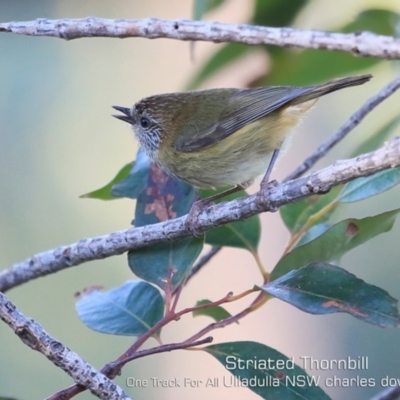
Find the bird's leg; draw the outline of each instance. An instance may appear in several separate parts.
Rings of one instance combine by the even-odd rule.
[[[260,186],[260,190],[258,193],[259,198],[262,203],[268,202],[268,198],[270,190],[277,185],[277,181],[275,180],[271,181],[269,180],[274,166],[277,160],[279,153],[280,149],[275,149],[273,153],[267,170],[261,182]],[[271,211],[275,211],[277,210],[271,209],[269,210]]]
[[[194,236],[200,236],[202,233],[196,230],[196,225],[198,221],[198,216],[203,209],[211,204],[215,201],[226,196],[239,191],[245,189],[245,187],[241,185],[236,185],[230,189],[216,194],[203,199],[199,199],[194,202],[191,207],[187,216],[185,223],[186,228],[193,232]]]

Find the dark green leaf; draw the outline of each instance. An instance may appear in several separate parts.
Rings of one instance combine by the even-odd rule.
[[[290,26],[294,20],[302,9],[308,2],[308,0],[257,0],[254,13],[251,22],[252,24],[257,25],[275,27]]]
[[[293,270],[298,269],[312,262],[329,262],[333,260],[338,260],[345,253],[378,235],[392,229],[396,217],[400,209],[397,209],[374,216],[361,219],[346,219],[336,224],[314,240],[294,249],[289,253],[282,257],[272,272],[271,276],[271,280],[275,280]]]
[[[398,23],[400,15],[397,13],[388,10],[382,9],[370,9],[362,12],[358,15],[356,19],[339,30],[345,33],[348,33],[360,31],[369,31],[380,35],[395,36],[396,24]]]
[[[174,178],[168,175],[157,166],[151,163],[145,184],[146,190],[141,192],[137,198],[137,203],[135,211],[135,226],[142,226],[152,224],[179,217],[188,213],[196,196],[196,192],[193,187],[180,180]]]
[[[230,317],[232,315],[222,307],[220,306],[213,306],[215,307],[206,308],[194,311],[192,313],[194,317],[199,316],[208,316],[212,318],[216,321],[219,321]],[[209,300],[201,300],[196,303],[196,306],[200,306],[205,304],[209,304],[213,303]]]
[[[187,86],[187,90],[196,88],[206,79],[214,73],[225,66],[231,63],[235,60],[249,51],[251,51],[251,47],[247,45],[243,44],[235,43],[230,43],[225,45],[217,51],[211,59],[207,61],[198,73],[196,73]]]
[[[82,198],[91,198],[105,200],[113,200],[119,198],[112,195],[111,191],[113,186],[114,185],[128,177],[129,173],[134,165],[134,163],[129,163],[124,166],[117,174],[113,179],[113,180],[101,188],[96,190],[80,196]]]
[[[355,157],[361,154],[367,153],[371,151],[375,150],[380,147],[395,128],[399,125],[400,121],[400,115],[393,118],[380,129],[376,133],[365,140],[363,140],[359,147],[358,146],[354,152],[353,150],[351,157]]]
[[[260,237],[261,229],[259,215],[255,216],[243,221],[234,222],[212,229],[206,233],[206,243],[216,246],[227,246],[247,249],[253,253],[256,253]],[[245,191],[239,191],[216,201],[217,203],[221,201],[228,201],[248,195]],[[225,190],[222,189],[218,191],[206,190],[200,190],[200,195],[203,199]]]
[[[146,282],[140,281],[130,281],[117,288],[105,292],[93,291],[81,298],[76,304],[76,309],[81,320],[91,329],[105,333],[119,335],[126,335],[139,336],[145,333],[159,321],[163,317],[164,309],[164,302],[159,290]]]
[[[143,150],[139,149],[135,163],[128,177],[124,180],[120,182],[113,185],[111,192],[113,196],[119,197],[136,198],[143,192],[146,187],[149,173],[150,160]]]
[[[356,58],[350,54],[338,51],[331,51],[307,49],[299,52],[292,49],[285,49],[285,51],[274,55],[270,72],[261,80],[257,81],[256,86],[273,85],[290,85],[297,86],[310,85],[327,81],[335,77],[345,76],[357,73],[361,70],[368,70],[373,66],[382,61],[376,58]],[[295,58],[296,62],[292,62]]]
[[[285,50],[271,54],[273,60],[272,65],[272,69],[264,79],[258,81],[256,85],[307,85],[325,81],[338,76],[343,76],[363,70],[368,69],[382,61],[376,58],[367,58],[355,57],[347,53],[336,51],[307,50],[299,51],[291,49],[283,49]],[[355,20],[344,26],[335,28],[330,30],[347,33],[357,31],[372,31],[378,34],[393,36],[395,35],[395,24],[399,17],[396,13],[387,10],[373,9],[360,13]],[[294,58],[297,62],[292,62]]]
[[[128,252],[128,263],[132,271],[140,278],[154,283],[165,290],[168,279],[172,277],[171,283],[173,290],[183,282],[203,247],[204,241],[204,234],[199,238],[189,238],[161,243]],[[196,195],[193,187],[168,175],[155,165],[151,163],[147,184],[147,189],[138,196],[135,214],[135,226],[143,226],[179,217],[188,213]]]
[[[224,0],[194,0],[193,9],[193,19],[196,20],[201,20],[204,15],[208,12],[215,8],[219,7],[222,4]]]
[[[201,252],[204,244],[204,236],[197,238],[190,238],[161,243],[136,250],[128,252],[128,262],[129,266],[135,275],[145,280],[154,283],[165,291],[169,277],[172,277],[171,282],[172,292],[184,281],[190,271],[193,264]]]
[[[333,188],[330,192],[322,196],[320,195],[309,196],[295,203],[286,205],[280,208],[280,214],[287,228],[293,233],[302,228],[309,218],[317,213],[329,204],[333,202],[340,192],[340,188]],[[314,221],[314,224],[326,221],[334,211],[336,207],[332,207],[318,219]]]
[[[257,0],[255,10],[252,18],[249,22],[255,25],[274,26],[289,26],[307,2],[307,0],[297,0],[294,2],[291,0]],[[216,72],[234,61],[248,52],[253,51],[254,47],[237,43],[231,43],[225,45],[210,58],[205,64],[200,71],[187,86],[188,90],[198,87],[203,81]],[[283,49],[277,48],[268,47],[270,51],[278,52]]]
[[[264,291],[309,313],[316,314],[328,314],[338,312],[345,312],[363,321],[383,327],[395,327],[399,325],[398,301],[392,297],[385,291],[373,285],[368,284],[354,275],[336,266],[324,263],[312,263],[302,268],[292,271],[276,280],[270,282],[262,287]]]
[[[358,178],[346,184],[338,199],[339,202],[344,203],[359,201],[386,191],[400,183],[400,167],[395,168],[382,171],[370,176]]]
[[[203,349],[218,360],[229,372],[233,374],[232,378],[224,378],[224,387],[230,387],[245,386],[260,396],[264,399],[273,400],[325,400],[329,399],[322,389],[318,387],[319,383],[323,383],[318,375],[310,376],[302,369],[294,364],[293,360],[288,358],[281,353],[269,347],[259,343],[247,341],[217,344],[209,346]],[[234,383],[240,380],[240,383]]]
[[[314,225],[302,235],[300,240],[296,243],[296,247],[307,243],[315,239],[319,236],[326,232],[332,225],[333,224],[327,223],[319,223],[321,224]]]

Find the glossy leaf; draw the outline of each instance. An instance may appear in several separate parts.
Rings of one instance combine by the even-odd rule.
[[[260,220],[258,214],[246,220],[234,222],[212,229],[206,233],[206,243],[216,246],[227,246],[247,249],[253,253],[256,253],[260,238],[261,230]],[[245,191],[239,191],[216,201],[217,203],[223,201],[228,201],[248,195]],[[200,193],[201,198],[206,198],[224,190],[223,188],[219,191],[205,190],[201,190]]]
[[[165,290],[168,279],[172,279],[171,283],[174,290],[185,279],[193,264],[203,248],[204,235],[198,238],[188,238],[160,243],[128,252],[128,263],[130,268],[138,277],[155,284]],[[135,212],[135,226],[142,226],[159,222],[185,215],[189,211],[196,194],[193,187],[168,175],[155,165],[151,163],[147,184],[147,189],[139,195]]]
[[[280,208],[280,214],[286,226],[292,234],[302,228],[309,218],[317,213],[329,204],[334,201],[341,189],[342,188],[333,188],[330,192],[324,195],[319,195],[309,196],[297,202],[290,204],[288,204]],[[326,221],[332,214],[335,210],[336,207],[332,207],[318,219],[313,223],[320,223]]]
[[[332,225],[332,224],[326,222],[314,225],[302,235],[296,246],[297,247],[312,241],[327,231]]]
[[[188,213],[196,196],[196,192],[194,188],[182,181],[169,176],[156,165],[151,163],[145,184],[146,190],[141,192],[137,198],[137,203],[135,211],[135,226],[142,226],[156,223],[179,217]]]
[[[370,176],[358,178],[346,184],[338,199],[339,202],[344,203],[359,201],[386,191],[400,183],[400,167],[390,169],[379,172]]]
[[[328,400],[329,398],[318,385],[324,383],[318,375],[310,376],[301,368],[283,354],[272,348],[259,343],[246,341],[224,343],[208,346],[203,349],[218,360],[233,376],[231,377],[224,377],[223,387],[230,387],[245,386],[260,396],[264,399],[273,400]]]
[[[293,270],[298,269],[312,262],[327,262],[340,259],[343,254],[384,232],[391,230],[400,209],[397,209],[377,215],[360,219],[346,219],[336,224],[315,239],[301,246],[296,247],[289,253],[282,257],[272,272],[271,276],[271,280],[275,280]]]
[[[159,291],[154,286],[142,281],[130,281],[117,288],[104,292],[96,291],[92,291],[76,302],[76,309],[81,320],[91,329],[105,333],[117,335],[126,335],[139,336],[145,333],[159,321],[163,317],[164,309],[164,304],[163,299]]]
[[[193,19],[196,20],[201,20],[204,15],[208,12],[215,8],[219,7],[224,1],[225,0],[194,0],[193,9]]]
[[[362,154],[375,150],[380,147],[393,131],[400,123],[400,115],[397,115],[388,122],[380,129],[373,135],[362,141],[359,147],[356,148],[352,153],[351,157],[355,157]]]
[[[208,316],[212,318],[216,321],[219,321],[230,317],[232,315],[226,310],[220,306],[213,306],[215,307],[200,309],[201,310],[196,310],[192,312],[193,317],[200,316]],[[213,303],[209,300],[201,300],[196,303],[196,306],[200,306],[205,304],[209,304]]]
[[[143,150],[139,149],[135,163],[128,177],[122,181],[117,183],[113,185],[111,192],[113,196],[119,197],[136,198],[145,190],[149,173],[150,164],[150,160]]]
[[[129,163],[124,166],[110,182],[101,188],[96,190],[80,196],[82,198],[90,198],[104,200],[114,200],[118,198],[112,194],[112,187],[116,184],[122,181],[128,177],[130,172],[135,164],[133,163]]]
[[[312,314],[328,314],[338,312],[345,312],[365,322],[384,327],[395,327],[399,325],[399,318],[398,301],[392,297],[385,291],[373,285],[368,284],[345,270],[336,266],[324,263],[312,263],[306,266],[291,272],[263,286],[262,289],[268,293],[302,310]]]
[[[153,283],[165,291],[169,279],[171,282],[172,292],[184,281],[190,271],[193,264],[202,251],[204,240],[204,236],[198,238],[190,238],[161,243],[132,251],[128,252],[128,264],[134,274],[140,278]]]

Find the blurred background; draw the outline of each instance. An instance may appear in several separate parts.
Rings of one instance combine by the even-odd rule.
[[[112,118],[111,104],[129,106],[147,95],[187,89],[205,64],[223,45],[196,42],[192,61],[189,42],[169,40],[86,38],[68,42],[53,38],[20,36],[2,33],[0,39],[0,267],[5,269],[33,254],[88,237],[98,236],[129,227],[134,211],[134,202],[126,199],[106,202],[78,197],[107,183],[121,167],[135,158],[137,146],[129,127]],[[369,356],[369,369],[365,371],[319,371],[323,376],[399,377],[400,332],[368,325],[347,315],[312,316],[275,299],[237,324],[213,333],[214,343],[237,340],[259,341],[299,361],[300,356],[330,359]],[[282,179],[331,134],[369,97],[396,75],[399,67],[393,63],[348,58],[355,68],[331,62],[305,70],[306,63],[295,63],[301,52],[293,50],[293,61],[274,70],[273,60],[264,49],[255,47],[200,82],[198,87],[243,87],[253,82],[286,84],[320,82],[331,77],[368,71],[375,76],[371,83],[322,98],[298,130],[287,153],[273,173],[275,179]],[[47,332],[68,346],[97,368],[118,357],[132,342],[132,338],[108,336],[91,331],[80,322],[75,311],[74,293],[92,285],[103,285],[107,290],[133,278],[125,255],[74,267],[31,282],[6,293],[23,313],[39,322]],[[230,376],[215,359],[204,353],[177,351],[132,362],[116,380],[134,399],[201,399],[205,398],[256,399],[257,395],[246,389],[232,388],[126,388],[126,378],[201,379]],[[193,2],[180,0],[158,1],[121,0],[110,2],[104,0],[70,1],[48,0],[26,1],[0,0],[0,22],[32,20],[39,18],[79,18],[88,16],[134,19],[152,17],[175,19],[192,17]],[[22,399],[40,399],[72,384],[71,379],[42,356],[23,345],[5,324],[0,324],[0,396]],[[253,258],[244,250],[224,248],[183,292],[180,307],[191,306],[200,298],[218,299],[230,291],[239,292],[261,283]],[[341,266],[368,282],[383,288],[396,298],[400,297],[398,261],[400,257],[398,242],[399,226],[355,250],[342,259]],[[348,25],[364,10],[377,8],[400,12],[400,0],[308,0],[291,24],[297,28],[331,30]],[[324,166],[337,159],[348,157],[352,150],[398,112],[400,94],[396,94],[377,109],[344,141],[317,166]],[[259,256],[270,271],[284,250],[289,235],[276,213],[262,215],[262,237]],[[204,18],[230,23],[248,22],[253,18],[255,1],[227,0]],[[342,210],[339,218],[365,216],[398,207],[399,189],[394,189],[386,194]],[[182,341],[210,321],[188,316],[166,328],[162,335],[165,343]],[[323,388],[335,399],[366,399],[382,389],[378,386],[374,388]],[[244,302],[227,308],[234,313]],[[289,11],[294,1],[284,0]],[[85,392],[78,398],[94,398]]]

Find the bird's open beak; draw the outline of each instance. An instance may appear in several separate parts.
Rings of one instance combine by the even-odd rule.
[[[114,117],[130,124],[134,124],[134,121],[131,115],[131,112],[129,108],[118,106],[111,106],[116,110],[121,112],[125,115],[113,115],[113,117]]]

